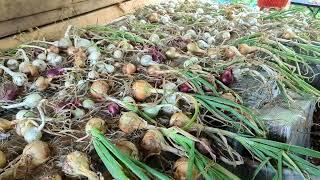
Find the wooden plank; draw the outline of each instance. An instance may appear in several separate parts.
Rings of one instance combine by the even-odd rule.
[[[45,0],[47,1],[41,0],[0,0],[0,21],[9,20],[15,18],[31,15],[43,12],[60,8],[67,7],[68,5],[80,2],[86,1],[88,0]]]
[[[68,7],[63,8],[49,11],[29,16],[22,17],[0,22],[0,37],[2,37],[21,32],[30,28],[41,26],[71,17],[92,11],[98,9],[105,7],[124,1],[124,0],[89,0],[80,2],[72,4]]]
[[[135,9],[140,8],[146,5],[162,2],[166,0],[131,0],[126,2],[124,7],[124,3],[122,3],[105,8],[97,10],[87,14],[83,15],[61,22],[45,26],[39,29],[37,29],[31,32],[28,32],[13,36],[0,39],[0,49],[6,49],[15,47],[20,44],[33,40],[44,40],[42,39],[51,40],[55,40],[62,37],[68,25],[81,26],[85,26],[95,24],[105,24],[111,22],[117,18],[135,10]]]

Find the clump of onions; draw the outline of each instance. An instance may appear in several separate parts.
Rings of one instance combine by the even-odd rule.
[[[107,82],[102,80],[98,80],[93,82],[90,88],[90,92],[93,97],[99,100],[105,99],[104,98],[107,93],[109,89],[109,86]]]
[[[6,119],[0,118],[0,132],[5,132],[13,128],[13,126],[15,123],[15,121],[10,121]]]
[[[0,168],[2,168],[6,165],[7,161],[6,163],[7,159],[6,156],[4,152],[0,150]]]
[[[133,158],[134,159],[138,160],[140,159],[139,155],[139,151],[135,144],[127,140],[126,140],[123,139],[119,141],[115,144],[116,146],[122,153],[127,155]]]
[[[32,93],[34,94],[27,95],[23,101],[19,103],[6,106],[2,106],[2,108],[6,109],[19,108],[25,106],[27,108],[33,108],[37,107],[39,103],[42,99],[41,95],[40,95],[37,93]]]
[[[130,75],[136,72],[137,69],[135,65],[131,63],[125,63],[127,64],[123,65],[122,70],[123,74],[128,75]]]
[[[174,164],[174,178],[177,180],[185,180],[187,178],[188,172],[188,167],[189,163],[187,158],[185,157],[180,157]],[[199,174],[198,170],[194,167],[193,167],[192,171],[192,175],[191,180],[196,180],[198,178]]]
[[[42,76],[39,76],[35,82],[34,84],[37,90],[40,91],[45,91],[49,86],[52,80],[52,78],[46,78]]]
[[[240,53],[244,55],[250,54],[251,53],[257,50],[256,49],[256,48],[250,46],[246,44],[239,44],[238,47]]]
[[[92,118],[86,123],[85,130],[88,135],[89,133],[90,135],[90,133],[92,129],[96,129],[103,133],[105,133],[107,128],[107,126],[104,120],[100,118]]]
[[[148,125],[147,121],[140,117],[135,113],[130,111],[131,112],[126,112],[122,113],[122,114],[119,120],[119,126],[120,130],[121,130],[125,133],[131,133],[137,130],[143,129],[154,128],[154,126],[150,125]]]
[[[5,101],[10,101],[15,100],[18,94],[18,89],[16,85],[12,83],[3,83],[0,88],[0,99],[1,99]]]
[[[192,92],[192,89],[188,83],[184,83],[180,85],[179,84],[179,88],[178,86],[180,92],[188,93]]]
[[[231,85],[234,81],[234,78],[232,69],[229,69],[225,70],[222,74],[221,73],[219,78],[222,83],[227,86]]]
[[[120,106],[117,104],[113,102],[109,104],[108,104],[107,108],[109,113],[113,116],[115,116],[119,114],[120,112]]]
[[[8,68],[0,64],[0,69],[4,70],[7,74],[11,76],[12,78],[13,83],[18,86],[22,86],[28,82],[28,80],[27,76],[23,73],[18,72],[14,72]]]
[[[156,23],[160,21],[160,15],[157,13],[153,13],[149,15],[148,18],[149,22],[154,23]]]
[[[204,50],[203,50],[200,48],[199,47],[196,43],[192,42],[188,44],[187,45],[187,50],[192,53],[196,55],[203,55],[207,52]]]
[[[90,170],[90,162],[88,156],[84,153],[78,151],[74,151],[66,156],[66,159],[64,160],[62,168],[63,172],[70,176],[77,177],[86,177],[90,180],[99,180],[99,176],[94,172]]]

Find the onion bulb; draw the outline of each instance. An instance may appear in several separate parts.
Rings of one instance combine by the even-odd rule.
[[[122,153],[127,155],[133,158],[134,159],[138,160],[140,159],[139,156],[139,151],[135,144],[127,140],[121,140],[119,141],[115,144],[116,146]]]
[[[52,78],[46,78],[42,76],[38,77],[34,84],[37,90],[40,91],[44,91],[49,87],[50,83],[52,80]]]
[[[192,53],[196,55],[202,55],[206,53],[206,51],[199,48],[199,47],[196,43],[190,42],[192,43],[187,44],[187,50]]]
[[[3,83],[0,87],[0,99],[6,101],[10,101],[15,100],[18,93],[18,89],[16,85],[12,83],[8,82],[9,83]]]
[[[144,55],[139,59],[141,60],[139,60],[141,65],[144,66],[148,66],[152,65],[157,64],[154,60],[153,62],[153,59],[151,55]]]
[[[182,112],[179,112],[175,113],[171,116],[170,121],[170,126],[184,127],[189,121],[190,123],[190,118]]]
[[[162,152],[163,147],[167,146],[165,142],[165,140],[162,133],[159,130],[151,129],[146,132],[141,141],[141,147],[146,150],[150,153],[155,154],[160,154],[161,150]]]
[[[176,48],[172,47],[171,47],[165,52],[167,53],[165,53],[168,58],[173,59],[181,57],[181,54],[177,52]]]
[[[293,29],[287,29],[283,32],[282,37],[282,38],[286,39],[290,39],[288,40],[296,38],[298,36],[291,30]]]
[[[122,59],[124,55],[122,51],[120,50],[115,50],[113,53],[113,58],[118,59]]]
[[[135,82],[134,83],[132,86],[133,93],[135,98],[140,101],[142,101],[151,96],[152,95],[151,88],[152,90],[152,86],[147,82],[143,80],[139,80]]]
[[[39,72],[37,67],[33,65],[28,62],[22,62],[19,66],[19,71],[25,74],[29,74],[34,77],[35,75],[36,77],[39,73]]]
[[[127,64],[123,65],[122,70],[123,74],[128,75],[130,75],[136,72],[137,69],[135,65],[131,63],[125,63]]]
[[[199,139],[202,143],[201,143],[197,142],[196,145],[197,148],[200,153],[204,154],[208,154],[211,152],[209,152],[207,147],[208,147],[212,146],[210,145],[210,141],[206,138],[202,138],[204,137],[200,138]],[[203,146],[202,142],[203,143],[207,146],[206,147],[204,146]]]
[[[246,44],[239,44],[238,48],[240,53],[244,55],[250,54],[251,53],[255,51],[257,49],[255,48],[254,48]]]
[[[18,69],[19,65],[19,62],[15,59],[10,59],[6,62],[6,66],[11,70],[15,70]]]
[[[109,113],[113,116],[115,116],[119,114],[120,112],[120,106],[117,104],[113,102],[113,103],[108,104],[107,108]]]
[[[91,99],[86,99],[82,102],[82,106],[86,109],[93,109],[95,106],[94,100],[93,102]]]
[[[38,70],[42,72],[46,70],[47,66],[47,64],[44,60],[38,59],[37,59],[33,61],[32,64],[33,66],[37,67]]]
[[[226,58],[227,57],[228,59],[232,59],[236,57],[241,56],[241,54],[236,47],[232,46],[228,46],[224,48],[224,53]]]
[[[153,76],[157,76],[161,74],[162,74],[162,72],[159,66],[157,65],[152,65],[148,67],[147,70],[148,75]]]
[[[125,133],[131,133],[135,131],[136,130],[145,129],[149,127],[154,127],[149,125],[148,125],[147,121],[146,121],[140,117],[135,113],[130,111],[131,112],[124,112],[121,116],[119,120],[119,126],[120,130],[121,130]]]
[[[7,109],[17,108],[25,106],[25,107],[29,108],[33,108],[37,107],[39,103],[42,99],[41,95],[40,95],[37,93],[32,93],[34,94],[27,95],[24,100],[25,101],[23,101],[19,103],[6,106],[2,106],[2,108]]]
[[[60,50],[59,51],[59,47],[55,46],[51,45],[53,46],[51,46],[46,50],[49,52],[56,53],[54,54],[59,54]]]
[[[225,70],[222,74],[221,73],[219,78],[222,83],[227,86],[231,85],[234,81],[234,77],[233,74],[232,69],[229,69]]]
[[[159,14],[155,13],[153,13],[149,15],[148,18],[149,22],[154,23],[156,23],[160,21],[160,17]]]
[[[90,170],[90,163],[89,159],[86,154],[83,153],[78,151],[74,151],[66,156],[66,159],[64,160],[62,170],[68,175],[75,177],[79,177],[83,176],[88,178],[88,180],[99,180],[99,176],[97,174]]]
[[[26,82],[27,84],[28,80],[27,76],[23,73],[18,72],[14,72],[8,68],[0,64],[0,69],[4,70],[7,74],[9,74],[12,78],[13,83],[17,85],[18,86],[23,86]]]
[[[11,129],[12,129],[12,128],[15,123],[14,121],[10,121],[2,118],[0,118],[0,132],[5,132]],[[1,169],[1,165],[0,167]]]
[[[75,109],[71,111],[71,112],[73,116],[73,118],[78,119],[80,119],[84,117],[86,113],[85,112],[84,110],[79,108],[75,108]]]
[[[0,150],[0,169],[4,167],[6,164],[6,159],[7,161],[6,156],[4,152]]]
[[[187,158],[185,157],[180,157],[174,164],[174,176],[175,180],[185,180],[187,178],[188,170],[188,165],[189,163]],[[193,166],[191,180],[197,180],[199,174],[198,170],[194,167]]]
[[[47,56],[47,60],[49,64],[53,66],[57,66],[61,64],[63,60],[62,58],[63,57],[59,55],[51,52],[49,52]]]
[[[23,120],[31,118],[36,118],[36,114],[32,111],[28,110],[22,110],[18,111],[15,117],[16,120]]]
[[[96,129],[103,133],[105,133],[107,128],[106,124],[104,120],[100,118],[92,118],[86,123],[85,130],[87,134],[91,134],[90,133],[92,129]]]
[[[109,87],[108,83],[102,80],[98,80],[94,82],[93,82],[90,88],[90,92],[93,97],[100,100],[104,99],[105,95],[106,96],[109,89]]]
[[[83,49],[79,48],[78,48],[74,54],[73,57],[74,55],[74,66],[78,68],[83,68],[87,65],[86,64],[85,65],[87,57],[86,54]]]
[[[180,92],[189,93],[193,90],[192,89],[188,83],[184,83],[182,84],[178,87]]]

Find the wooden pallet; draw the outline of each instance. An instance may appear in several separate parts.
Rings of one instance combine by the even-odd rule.
[[[132,12],[139,8],[141,8],[147,5],[163,2],[165,0],[129,0],[127,1],[121,2],[108,7],[99,9],[83,15],[78,16],[65,20],[55,23],[44,26],[40,28],[34,28],[22,33],[12,36],[7,37],[0,39],[0,49],[5,49],[12,48],[22,43],[27,42],[33,40],[44,40],[42,39],[50,40],[54,40],[62,37],[68,25],[81,26],[85,26],[95,24],[104,24],[109,23],[118,18],[124,15]]]

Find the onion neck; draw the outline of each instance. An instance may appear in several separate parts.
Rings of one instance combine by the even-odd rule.
[[[4,106],[0,106],[5,109],[9,109],[18,108],[26,105],[25,101],[15,104]]]

